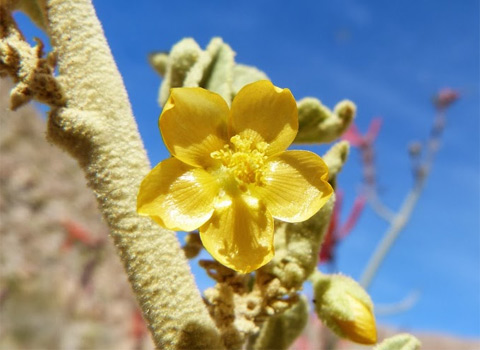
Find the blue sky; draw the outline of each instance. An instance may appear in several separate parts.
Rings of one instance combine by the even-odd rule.
[[[237,53],[237,62],[256,66],[266,72],[276,86],[289,87],[297,99],[313,95],[330,107],[343,98],[354,100],[358,107],[357,124],[363,132],[373,117],[381,116],[384,121],[376,146],[378,176],[385,202],[394,209],[398,208],[412,183],[406,146],[411,140],[426,140],[433,119],[432,96],[441,88],[448,86],[459,90],[463,97],[449,110],[447,127],[438,156],[424,192],[406,228],[385,261],[369,291],[374,301],[380,304],[397,302],[416,289],[422,294],[414,307],[400,314],[377,317],[380,323],[411,329],[442,332],[480,338],[480,231],[479,130],[479,4],[477,0],[447,1],[443,0],[373,1],[346,0],[332,1],[201,1],[138,1],[94,0],[94,4],[129,94],[134,112],[151,161],[155,164],[168,156],[156,126],[160,110],[156,102],[160,79],[148,65],[147,54],[153,51],[166,50],[183,37],[194,37],[203,48],[213,36],[221,36]],[[338,248],[338,268],[344,273],[358,279],[387,225],[367,208],[355,230]],[[345,192],[344,208],[349,208],[359,188],[361,177],[358,153],[354,150],[338,184]],[[27,24],[23,28],[28,38],[39,34]],[[326,151],[324,145],[312,148],[319,153]],[[199,285],[209,284],[199,274]]]

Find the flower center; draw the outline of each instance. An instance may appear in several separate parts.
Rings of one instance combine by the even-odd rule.
[[[267,157],[265,154],[268,144],[264,142],[255,142],[248,138],[243,138],[239,135],[235,135],[230,139],[231,145],[225,145],[222,150],[212,152],[211,157],[220,161],[228,173],[230,178],[235,180],[236,184],[241,191],[245,192],[249,184],[261,185],[263,182],[263,170]]]

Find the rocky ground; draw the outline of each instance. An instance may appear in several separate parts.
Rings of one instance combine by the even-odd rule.
[[[402,333],[410,333],[417,337],[422,342],[421,350],[480,350],[480,341],[477,339],[464,339],[444,334],[420,332],[409,329],[401,329],[383,326],[380,326],[378,330],[378,340],[381,341],[389,337]],[[348,341],[343,340],[339,340],[325,327],[318,321],[317,317],[312,315],[311,319],[306,328],[303,335],[294,343],[290,350],[324,350],[328,349],[343,350],[364,350],[371,349],[371,346],[365,346],[354,344]]]
[[[121,265],[108,238],[108,231],[98,212],[96,203],[79,167],[69,156],[45,140],[45,122],[31,104],[14,112],[8,111],[9,82],[2,80],[0,86],[0,231],[1,236],[0,255],[0,350],[29,349],[149,349],[153,348],[136,305]]]
[[[121,265],[108,236],[108,231],[101,219],[92,193],[87,187],[81,170],[71,158],[45,140],[45,122],[31,104],[13,112],[8,110],[9,81],[0,80],[0,312],[0,350],[27,349],[31,350],[70,349],[108,350],[153,349],[152,344],[134,300]],[[425,350],[480,350],[480,342],[439,335],[418,334]],[[294,345],[293,349],[322,349],[326,335],[318,322],[313,319],[304,336]],[[350,343],[338,342],[337,349],[362,349]],[[382,329],[380,339],[403,331]]]

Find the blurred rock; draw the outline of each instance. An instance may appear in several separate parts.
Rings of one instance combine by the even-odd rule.
[[[147,333],[143,333],[141,338],[133,328],[138,326],[137,307],[122,267],[108,236],[108,231],[99,214],[94,196],[87,186],[82,172],[74,160],[45,140],[45,121],[30,103],[14,112],[8,110],[11,81],[0,79],[0,324],[0,349],[90,349],[94,350],[123,349],[154,349]],[[91,237],[91,241],[103,244],[84,244],[81,240],[70,242],[69,249],[64,249],[69,233],[65,222],[79,224]]]

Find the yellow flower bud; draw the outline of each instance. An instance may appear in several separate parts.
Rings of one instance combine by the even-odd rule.
[[[315,309],[320,319],[333,331],[339,336],[361,344],[375,344],[377,340],[377,335],[374,315],[373,312],[373,305],[369,296],[359,284],[349,277],[341,275],[323,275],[316,273],[313,278],[314,291],[315,295]]]

